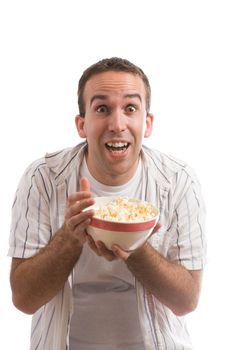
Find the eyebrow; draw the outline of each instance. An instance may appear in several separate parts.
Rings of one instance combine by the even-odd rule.
[[[91,98],[90,102],[90,106],[92,105],[93,101],[97,99],[100,100],[106,100],[108,99],[108,95],[104,95],[100,94],[101,95],[95,95]],[[140,94],[136,93],[132,94],[128,94],[124,95],[124,98],[137,98],[141,101],[139,102],[142,102],[142,98],[141,98]]]

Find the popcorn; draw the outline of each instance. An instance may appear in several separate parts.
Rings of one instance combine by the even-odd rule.
[[[144,221],[149,220],[155,217],[156,213],[155,214],[155,209],[152,204],[146,202],[142,202],[137,200],[131,199],[124,197],[118,197],[111,201],[102,207],[95,211],[94,217],[101,219],[110,221],[127,222],[140,222]]]

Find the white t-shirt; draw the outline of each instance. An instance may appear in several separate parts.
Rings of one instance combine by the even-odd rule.
[[[181,265],[190,270],[199,270],[204,268],[206,261],[205,210],[199,181],[191,168],[184,162],[155,150],[143,146],[141,152],[143,168],[142,177],[138,184],[141,189],[140,198],[155,204],[159,210],[161,227],[149,240],[152,247],[170,261]],[[50,242],[51,238],[63,224],[67,198],[70,194],[79,190],[80,165],[84,158],[87,148],[87,144],[83,143],[74,147],[51,153],[35,161],[27,167],[17,189],[12,209],[12,220],[8,256],[27,259],[35,255]],[[142,284],[136,279],[135,283],[139,316],[145,348],[148,350],[159,349],[192,350],[190,337],[186,325],[186,318],[175,314],[144,288]],[[60,350],[71,349],[69,345],[69,328],[72,315],[73,303],[72,290],[73,282],[72,273],[59,293],[33,315],[32,320],[30,350]],[[129,184],[132,196],[132,189]],[[127,349],[132,349],[129,345]]]
[[[136,296],[135,281],[134,277],[122,260],[116,260],[109,262],[105,258],[97,256],[89,247],[88,245],[84,245],[81,256],[74,270],[74,285],[73,289],[74,303],[74,310],[71,323],[70,334],[70,350],[114,350],[118,349],[125,350],[140,350],[144,349],[142,335],[140,327]],[[141,189],[141,173],[143,169],[141,161],[133,178],[127,183],[121,186],[112,187],[101,184],[92,177],[84,160],[81,166],[80,175],[88,178],[91,186],[91,191],[95,196],[118,195],[139,198]]]

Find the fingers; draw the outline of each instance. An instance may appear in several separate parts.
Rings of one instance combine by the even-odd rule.
[[[160,222],[158,221],[155,227],[155,232],[159,230],[161,227],[162,226]]]
[[[67,227],[71,230],[73,231],[76,229],[80,229],[76,231],[80,231],[80,232],[84,231],[90,223],[91,219],[94,214],[94,211],[92,210],[82,212],[78,212],[77,215],[65,215],[65,219],[67,223]]]
[[[113,252],[113,251],[106,248],[105,244],[101,241],[97,241],[96,244],[99,252],[101,256],[103,256],[106,260],[111,261],[116,259],[117,258]]]
[[[109,250],[102,241],[97,241],[95,242],[91,236],[87,234],[87,241],[90,248],[99,256],[103,256],[106,260],[111,261],[116,260],[117,258],[117,256],[112,252],[114,251]]]
[[[127,260],[131,253],[124,250],[119,246],[115,244],[112,246],[112,250],[109,250],[102,241],[97,241],[95,242],[91,236],[87,234],[86,238],[89,246],[98,256],[103,256],[106,260],[111,261],[115,260],[119,258],[123,260]]]
[[[98,248],[95,242],[92,237],[88,234],[87,233],[86,239],[90,248],[99,256],[101,256],[101,253],[100,253]]]
[[[119,258],[123,260],[127,260],[128,258],[131,254],[131,252],[128,252],[124,250],[119,246],[115,244],[114,246],[113,244],[112,250],[114,255],[118,258]]]
[[[69,204],[65,211],[65,218],[68,219],[73,216],[78,215],[76,214],[82,213],[88,212],[88,210],[84,210],[95,203],[93,198],[86,198],[88,199],[79,200],[81,201],[76,201],[75,204],[69,206]],[[93,209],[92,212],[94,213]]]
[[[90,198],[92,195],[90,191],[90,186],[89,182],[87,178],[84,177],[80,179],[80,190],[79,192],[75,192],[69,195],[68,199],[67,200],[68,206],[70,206],[74,204],[79,201],[83,200],[84,199]]]
[[[76,192],[72,193],[68,196],[67,201],[67,205],[70,206],[77,202],[81,200],[86,199],[91,197],[91,193],[89,192]]]
[[[87,178],[80,178],[80,191],[71,194],[68,198],[64,216],[65,218],[65,225],[67,233],[75,237],[83,244],[86,240],[86,228],[90,223],[91,219],[94,214],[94,210],[90,209],[86,209],[90,206],[94,204],[94,200],[90,191],[90,186],[89,182]]]
[[[151,234],[151,236],[158,231],[161,227],[162,226],[160,222],[157,222],[157,223],[153,230]]]
[[[83,176],[80,180],[80,191],[88,191],[89,193],[90,189],[90,185],[88,179],[84,177]]]

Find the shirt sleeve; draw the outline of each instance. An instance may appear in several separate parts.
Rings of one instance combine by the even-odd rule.
[[[31,165],[25,172],[20,182],[17,190],[12,208],[11,230],[10,235],[8,256],[24,258],[28,258],[34,255],[43,247],[48,243],[51,238],[50,211],[49,202],[50,193],[49,188],[49,182],[46,178],[46,173],[44,169],[45,164],[42,159]]]
[[[205,228],[205,217],[206,213],[204,201],[202,196],[200,184],[196,176],[191,168],[187,167],[176,176],[176,183],[174,191],[174,210],[170,227],[167,233],[171,236],[168,252],[168,258],[173,261],[177,262],[190,270],[203,269],[206,262],[206,253]]]

